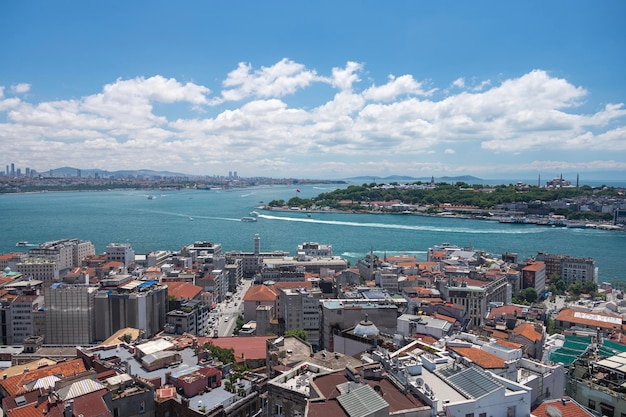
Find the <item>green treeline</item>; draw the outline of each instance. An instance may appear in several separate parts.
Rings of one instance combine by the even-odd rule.
[[[437,208],[442,204],[448,204],[460,206],[472,206],[485,210],[493,209],[499,205],[518,202],[522,203],[549,202],[560,200],[572,200],[582,197],[605,198],[616,197],[620,195],[618,189],[604,186],[595,188],[586,185],[579,187],[551,189],[534,186],[528,186],[520,187],[512,184],[506,185],[491,186],[458,182],[454,184],[444,183],[439,183],[432,187],[425,187],[425,183],[417,182],[406,185],[400,185],[394,182],[385,186],[374,183],[359,185],[351,185],[346,188],[320,194],[316,197],[309,199],[295,197],[286,202],[282,200],[273,200],[268,205],[272,207],[279,207],[286,206],[307,209],[313,207],[322,208],[326,207],[338,210],[347,210],[364,211],[368,210],[368,204],[378,201],[388,202],[398,200],[405,204],[427,206]],[[593,218],[600,219],[604,217],[601,213],[571,211],[567,209],[560,209],[552,211],[558,214],[566,215],[570,218]]]

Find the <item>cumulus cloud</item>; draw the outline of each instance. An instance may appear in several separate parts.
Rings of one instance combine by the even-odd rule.
[[[367,89],[363,93],[363,97],[368,100],[381,101],[391,101],[396,99],[397,97],[407,95],[426,95],[430,94],[434,91],[426,92],[422,89],[422,85],[414,79],[411,75],[406,75],[395,78],[397,77],[390,75],[388,83],[379,87],[373,86]]]
[[[345,68],[338,68],[336,67],[332,69],[332,76],[330,82],[333,86],[341,90],[352,90],[353,84],[360,81],[358,74],[362,70],[363,66],[362,64],[351,61],[347,63]]]
[[[11,86],[11,91],[18,94],[22,94],[27,92],[30,91],[31,85],[29,84],[24,83],[20,83]]]
[[[225,89],[222,93],[222,98],[213,100],[215,105],[225,101],[239,101],[249,97],[258,98],[281,97],[293,93],[319,79],[315,71],[306,69],[304,65],[285,58],[270,67],[262,67],[258,70],[252,70],[252,64],[240,63],[236,69],[229,73],[223,84]]]
[[[84,167],[91,166],[164,168],[189,173],[214,173],[225,167],[242,166],[253,175],[320,176],[315,174],[322,171],[335,178],[338,172],[364,172],[372,167],[410,174],[427,175],[438,172],[493,172],[498,174],[515,169],[533,169],[526,154],[548,149],[552,152],[593,151],[609,160],[615,159],[615,152],[626,152],[626,112],[623,103],[608,103],[592,114],[581,113],[579,105],[590,98],[587,90],[541,70],[535,70],[492,86],[488,81],[474,83],[461,76],[452,83],[456,93],[423,87],[428,83],[410,74],[390,76],[380,84],[359,80],[365,65],[351,61],[320,74],[304,65],[285,58],[268,67],[241,63],[225,76],[222,87],[214,96],[208,87],[159,75],[115,80],[94,94],[66,100],[33,102],[16,98],[4,98],[4,89],[0,87],[0,109],[6,120],[0,122],[0,132],[5,158],[14,159],[26,154],[33,160],[32,166],[48,161],[48,167],[60,163]],[[308,107],[290,106],[284,97],[306,91]],[[168,107],[176,102],[190,107],[185,115],[177,105],[175,118]],[[218,111],[212,105],[230,102],[232,107]],[[578,163],[577,167],[590,169],[596,165]],[[202,107],[214,110],[213,114],[197,111]],[[512,159],[527,158],[517,166]],[[619,169],[621,164],[609,165]]]

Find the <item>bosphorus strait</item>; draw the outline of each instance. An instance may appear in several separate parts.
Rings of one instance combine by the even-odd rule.
[[[529,225],[511,225],[491,221],[441,217],[335,213],[312,213],[311,217],[300,211],[264,211],[257,208],[274,199],[288,200],[296,194],[307,198],[334,189],[331,185],[299,187],[300,193],[293,187],[257,187],[231,190],[129,191],[39,193],[0,195],[1,233],[0,252],[24,251],[29,247],[16,247],[16,242],[25,241],[34,244],[57,239],[74,238],[93,241],[98,253],[102,253],[109,242],[130,243],[138,254],[161,249],[175,251],[195,241],[220,242],[225,250],[252,251],[254,234],[260,234],[262,251],[287,250],[293,255],[298,244],[309,241],[331,244],[335,255],[346,257],[352,264],[373,249],[376,254],[414,254],[418,260],[425,260],[428,247],[444,242],[486,250],[492,253],[517,252],[520,259],[542,252],[594,258],[599,269],[599,281],[625,281],[626,260],[623,256],[626,245],[626,233],[589,229],[554,228]],[[261,213],[257,222],[242,222],[241,218],[248,215],[253,209]]]

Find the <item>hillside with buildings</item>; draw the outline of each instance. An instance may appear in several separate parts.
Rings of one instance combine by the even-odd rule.
[[[377,257],[371,253],[352,266],[333,253],[332,245],[315,242],[300,243],[293,256],[287,251],[262,252],[258,234],[252,252],[226,251],[219,242],[196,241],[175,252],[158,250],[138,255],[129,243],[111,243],[98,255],[90,241],[65,239],[43,243],[26,251],[0,255],[0,351],[3,376],[0,382],[3,412],[9,417],[46,416],[118,417],[183,415],[190,416],[367,416],[400,415],[415,417],[462,415],[491,416],[565,415],[626,415],[622,366],[626,350],[623,317],[626,307],[622,292],[598,281],[594,260],[541,252],[529,259],[519,259],[515,253],[492,254],[447,243],[429,247],[426,262],[407,255]]]

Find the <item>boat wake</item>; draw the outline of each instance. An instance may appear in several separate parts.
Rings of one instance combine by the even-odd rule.
[[[358,227],[378,228],[385,229],[395,229],[421,231],[440,232],[454,233],[475,234],[535,234],[543,232],[548,229],[537,228],[511,229],[473,229],[461,227],[440,227],[434,226],[412,225],[377,223],[369,223],[351,222],[331,220],[323,220],[311,218],[298,218],[275,216],[261,214],[259,217],[270,220],[297,222],[347,226]]]

